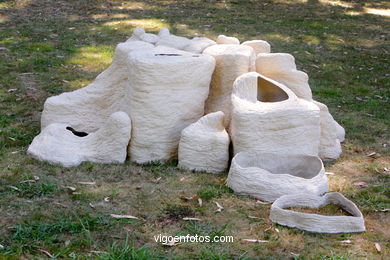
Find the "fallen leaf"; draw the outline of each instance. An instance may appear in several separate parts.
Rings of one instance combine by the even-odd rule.
[[[110,197],[105,197],[104,200],[105,202],[109,202],[110,201]]]
[[[94,182],[78,182],[78,184],[85,185],[96,185],[96,183]]]
[[[8,89],[8,93],[12,93],[18,90],[14,88],[10,89]]]
[[[267,243],[270,242],[266,240],[252,239],[242,239],[242,241],[250,242],[255,243]]]
[[[45,250],[41,249],[38,250],[40,251],[47,255],[48,257],[53,258],[53,255],[49,252]]]
[[[0,249],[3,249],[4,247],[1,243],[0,245]]]
[[[353,184],[356,186],[363,187],[367,186],[367,183],[365,182],[358,182]]]
[[[36,183],[36,180],[23,180],[25,181],[20,181],[20,183]]]
[[[198,196],[196,195],[194,195],[190,197],[182,196],[179,198],[186,201],[192,200],[198,198]]]
[[[340,242],[340,243],[345,244],[350,244],[353,242],[350,240],[343,240],[341,241]]]
[[[169,247],[175,246],[180,244],[181,243],[177,243],[173,241],[165,243],[162,243],[162,245],[166,246],[171,246]]]
[[[6,186],[17,191],[20,191],[20,189],[14,186],[10,185]]]
[[[95,209],[95,205],[94,205],[91,203],[89,203],[89,206],[94,209]]]
[[[217,205],[218,209],[217,208],[216,212],[220,212],[224,209],[219,203],[215,201],[214,203]]]
[[[262,219],[259,217],[249,215],[248,218],[253,219]]]
[[[186,178],[185,177],[181,177],[180,180],[181,182],[185,180]]]
[[[124,215],[110,214],[111,217],[119,219],[139,219],[139,218],[134,216],[128,215]]]
[[[153,182],[157,184],[158,182],[159,184],[159,180],[160,181],[162,177],[158,177],[157,179],[153,181]]]
[[[183,220],[188,221],[200,221],[202,220],[198,218],[184,217]]]
[[[71,242],[70,240],[66,240],[64,243],[65,247],[69,246]]]
[[[135,187],[137,190],[141,189],[142,187],[142,185],[139,185]]]
[[[376,154],[376,152],[373,152],[369,154],[368,153],[367,157],[374,157]]]
[[[198,202],[200,207],[202,206],[202,199],[200,198],[198,198]]]
[[[275,230],[278,234],[280,232],[278,228],[275,228]]]
[[[374,244],[377,251],[380,252],[381,252],[381,247],[379,243],[376,243]]]
[[[259,204],[265,205],[270,204],[270,203],[259,200],[255,200],[257,201],[254,203]]]
[[[93,251],[89,251],[92,253],[97,254],[103,254],[107,252],[103,251],[92,250]]]
[[[72,195],[81,195],[83,193],[79,192],[73,192]]]
[[[71,186],[66,186],[66,188],[72,191],[76,191],[76,188]]]
[[[332,172],[325,172],[326,175],[334,175],[334,173]]]
[[[384,212],[390,211],[390,208],[386,208],[379,211]]]

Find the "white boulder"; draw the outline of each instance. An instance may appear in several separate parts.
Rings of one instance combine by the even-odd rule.
[[[255,55],[253,49],[248,46],[225,44],[219,44],[206,48],[203,53],[213,56],[216,61],[216,66],[214,71],[210,88],[210,93],[206,102],[205,111],[207,113],[222,111],[225,115],[225,127],[228,128],[231,115],[231,95],[234,81],[239,76],[250,71],[254,71],[255,59]]]
[[[254,152],[255,153],[240,152],[233,157],[227,181],[227,185],[239,194],[251,196],[264,201],[272,202],[281,196],[291,194],[312,193],[322,195],[328,191],[328,182],[322,162],[319,157],[313,156],[294,154],[286,154]]]
[[[229,148],[230,138],[224,127],[224,114],[220,110],[219,112],[211,113],[204,116],[196,122],[187,127],[182,131],[179,146],[178,160],[179,159],[178,165],[180,168],[199,171],[204,171],[212,173],[217,173],[225,171],[227,169],[229,160]]]
[[[280,197],[272,204],[270,214],[270,220],[278,224],[294,228],[298,228],[304,230],[312,232],[329,233],[339,233],[364,232],[365,228],[363,215],[354,203],[346,198],[342,194],[335,192],[326,194],[323,196],[302,192],[301,194],[287,195]],[[292,210],[287,208],[296,207],[320,208],[329,204],[333,204],[338,205],[352,215],[350,216],[328,216],[317,214],[305,213]]]
[[[86,87],[70,92],[63,93],[59,95],[48,98],[45,102],[41,118],[41,130],[53,123],[61,123],[70,126],[79,131],[90,132],[98,130],[106,121],[110,115],[118,111],[122,111],[129,114],[129,101],[128,74],[126,64],[126,58],[128,54],[136,50],[145,50],[155,48],[152,44],[140,41],[130,41],[125,43],[121,43],[117,45],[112,64],[106,70],[99,74],[93,82]]]
[[[270,53],[271,51],[271,47],[269,43],[263,40],[249,40],[251,41],[246,41],[241,44],[242,45],[248,46],[252,47],[256,55],[260,53]]]
[[[235,37],[230,37],[223,35],[219,35],[216,40],[217,44],[228,44],[239,45],[240,43],[240,41]]]
[[[233,142],[234,154],[245,151],[273,152],[281,155],[293,153],[317,156],[320,137],[320,109],[313,103],[299,98],[286,86],[255,72],[249,72],[237,78],[234,84],[232,96],[232,104],[233,108],[230,129],[230,134]]]
[[[96,132],[89,133],[79,132],[72,128],[67,124],[59,123],[53,123],[44,128],[39,135],[34,138],[27,152],[37,159],[47,161],[53,163],[58,163],[66,167],[76,166],[84,161],[88,161],[102,163],[123,163],[126,158],[128,145],[131,133],[131,122],[127,114],[123,112],[117,112],[112,114]]]
[[[295,93],[297,97],[302,98],[308,100],[312,100],[312,93],[310,87],[308,83],[308,75],[304,72],[296,70],[295,58],[291,54],[283,53],[258,53],[256,60],[256,71],[261,74],[278,82],[283,84],[289,88]]]
[[[127,59],[130,91],[130,115],[133,127],[129,151],[131,161],[139,163],[145,163],[153,161],[165,161],[175,157],[177,153],[181,131],[204,115],[204,103],[208,95],[211,78],[215,65],[215,59],[208,55],[190,53],[165,47],[158,47],[152,50],[135,52],[128,55]]]

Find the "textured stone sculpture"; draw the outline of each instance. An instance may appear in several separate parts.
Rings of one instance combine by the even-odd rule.
[[[215,173],[223,172],[227,169],[229,160],[229,148],[230,138],[224,127],[224,114],[220,110],[219,112],[211,113],[203,117],[195,123],[192,124],[182,131],[179,146],[179,151],[178,156],[179,162],[178,166],[185,169]]]
[[[240,41],[235,37],[230,37],[223,35],[219,35],[216,40],[217,44],[228,44],[239,45],[240,43]]]
[[[205,49],[203,53],[213,56],[216,60],[216,66],[214,71],[210,88],[210,93],[206,103],[205,112],[208,113],[219,111],[223,111],[225,115],[225,127],[228,128],[230,122],[231,112],[231,95],[234,81],[239,76],[250,71],[254,71],[255,59],[255,55],[253,49],[248,46],[225,44],[217,44],[219,45],[214,45]]]
[[[247,152],[240,152],[233,158],[227,181],[227,185],[239,194],[248,195],[264,201],[272,202],[281,196],[289,194],[314,193],[314,194],[321,195],[328,191],[328,182],[322,162],[319,157],[313,156],[294,154],[287,154],[260,152],[249,153]]]
[[[308,100],[312,100],[312,93],[310,87],[308,83],[308,75],[304,72],[296,70],[295,58],[291,55],[286,53],[261,53],[257,55],[256,62],[256,71],[261,74],[282,84],[286,86],[290,89],[295,93],[297,97],[302,98]]]
[[[131,123],[127,114],[123,112],[117,112],[112,114],[100,128],[96,132],[88,134],[83,132],[77,132],[66,124],[60,123],[54,123],[44,128],[40,134],[35,137],[27,152],[36,158],[40,160],[48,161],[54,163],[58,163],[66,167],[75,166],[79,165],[82,161],[89,161],[103,163],[124,163],[127,153],[127,146],[129,142],[131,131]]]
[[[130,41],[125,43],[121,43],[117,45],[112,65],[97,76],[95,80],[86,87],[70,92],[63,93],[59,95],[48,98],[45,103],[41,118],[41,130],[53,123],[62,123],[72,127],[78,131],[91,132],[98,130],[106,121],[111,114],[121,110],[129,114],[129,101],[128,74],[126,64],[126,58],[128,54],[135,50],[155,48],[152,44],[139,41]]]
[[[232,101],[233,109],[230,130],[235,155],[242,151],[274,152],[280,154],[288,154],[293,153],[317,156],[320,136],[320,121],[319,108],[311,102],[299,98],[287,87],[275,81],[261,75],[255,72],[249,72],[237,78],[234,84],[232,96]]]
[[[252,47],[256,55],[260,53],[270,53],[271,51],[271,47],[269,43],[265,41],[261,40],[253,40],[249,41],[246,41],[241,44],[242,45],[248,46]]]
[[[301,194],[287,195],[281,197],[274,202],[271,207],[270,217],[271,221],[279,224],[312,232],[331,233],[365,232],[365,228],[363,216],[361,212],[353,202],[347,199],[341,194],[336,192],[327,194],[322,197],[314,194],[306,193],[302,192]],[[338,205],[352,215],[350,216],[327,216],[316,214],[306,213],[294,211],[286,208],[295,207],[303,207],[318,208],[329,204],[334,204]]]
[[[181,132],[184,128],[198,120],[204,113],[204,104],[209,92],[209,86],[215,65],[215,59],[208,55],[194,54],[165,47],[158,47],[149,51],[142,51],[130,53],[127,61],[128,67],[130,94],[130,115],[133,126],[132,137],[129,149],[131,162],[144,163],[154,161],[166,161],[176,156]]]

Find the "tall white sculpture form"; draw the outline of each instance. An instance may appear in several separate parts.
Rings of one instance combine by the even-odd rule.
[[[320,123],[319,108],[311,102],[299,98],[289,89],[285,86],[275,81],[261,75],[255,72],[251,72],[238,77],[234,84],[232,98],[233,109],[230,130],[234,150],[234,154],[243,151],[248,151],[271,152],[282,154],[290,154],[292,153],[317,156],[320,136]]]
[[[135,52],[128,55],[128,67],[130,94],[130,115],[133,125],[132,137],[129,148],[130,160],[139,163],[145,163],[153,161],[166,161],[176,156],[181,132],[184,128],[198,120],[204,113],[204,104],[209,92],[209,86],[216,62],[212,56],[200,54],[196,55],[166,47],[158,47],[150,51]]]
[[[224,171],[227,169],[229,161],[229,148],[230,138],[224,127],[224,115],[222,111],[208,114],[186,128],[182,131],[179,146],[178,160],[179,159],[178,167],[185,169],[200,171],[204,171],[212,173],[219,173]]]

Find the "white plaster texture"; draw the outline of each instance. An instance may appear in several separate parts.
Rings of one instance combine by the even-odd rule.
[[[270,53],[271,51],[271,47],[269,43],[263,40],[249,40],[251,41],[246,41],[241,44],[242,45],[248,46],[252,47],[256,55],[260,53]]]
[[[34,138],[27,152],[34,157],[40,160],[61,164],[66,167],[76,166],[84,161],[88,161],[102,163],[123,163],[127,155],[127,148],[131,134],[131,122],[127,114],[123,112],[117,112],[112,114],[98,130],[83,137],[77,136],[70,131],[66,129],[69,125],[62,123],[53,123],[44,128],[39,135]]]
[[[230,129],[230,133],[233,144],[234,154],[245,151],[273,152],[281,155],[294,153],[317,156],[318,152],[320,136],[320,109],[313,103],[299,98],[287,87],[273,80],[254,72],[249,72],[237,78],[234,84],[232,96],[232,102],[233,108]]]
[[[342,194],[335,192],[326,194],[323,196],[319,196],[315,194],[305,193],[300,194],[286,195],[279,198],[271,205],[270,217],[271,221],[288,227],[297,228],[311,232],[328,233],[340,233],[361,232],[365,232],[365,227],[363,215],[354,203],[346,198]],[[296,207],[320,208],[329,204],[333,204],[338,205],[352,215],[350,216],[326,216],[318,214],[305,213],[291,210],[285,208]]]
[[[239,45],[240,43],[240,41],[235,37],[230,37],[223,35],[219,35],[217,38],[216,43],[219,44],[228,44]]]
[[[291,54],[283,53],[258,53],[256,60],[256,71],[261,74],[278,82],[283,84],[289,88],[295,93],[297,97],[302,98],[308,100],[312,100],[312,93],[310,87],[308,83],[308,75],[304,72],[296,70],[295,58]]]
[[[248,46],[225,44],[217,44],[219,45],[214,45],[205,49],[203,53],[213,56],[216,61],[216,66],[214,71],[210,88],[210,93],[206,103],[205,110],[206,114],[211,112],[222,111],[225,115],[225,128],[229,127],[231,115],[231,95],[234,81],[239,76],[250,71],[253,71],[255,67],[255,61],[256,57],[252,48]]]
[[[155,44],[159,41],[159,37],[157,35],[145,32],[144,29],[140,28],[137,27],[133,32],[132,35],[126,42],[131,41],[143,41],[148,43]]]
[[[323,164],[319,157],[313,156],[294,154],[286,154],[254,152],[254,153],[241,152],[233,157],[227,181],[227,185],[239,194],[246,195],[268,202],[272,202],[281,196],[291,194],[313,193],[318,195],[322,195],[328,191],[328,183]]]
[[[128,73],[125,60],[128,54],[136,50],[142,50],[155,48],[152,44],[140,41],[130,41],[125,43],[121,43],[117,45],[112,64],[106,70],[99,74],[93,82],[86,87],[70,92],[63,93],[57,96],[49,97],[45,102],[41,118],[41,130],[53,123],[62,123],[84,132],[93,132],[98,130],[106,121],[111,114],[118,111],[122,111],[128,114],[130,108],[128,80]]]
[[[130,115],[133,127],[129,151],[131,161],[139,163],[145,163],[153,161],[165,161],[177,156],[178,147],[181,131],[186,127],[195,122],[204,115],[204,103],[208,95],[211,78],[215,65],[215,59],[209,55],[195,54],[164,47],[158,47],[149,51],[142,51],[130,53],[127,58],[130,94]]]
[[[220,111],[205,115],[195,123],[194,123],[187,127],[182,131],[179,145],[178,160],[179,158],[178,167],[185,169],[199,171],[203,171],[211,173],[219,173],[224,171],[227,169],[229,160],[229,148],[230,138],[224,127],[224,113]]]

